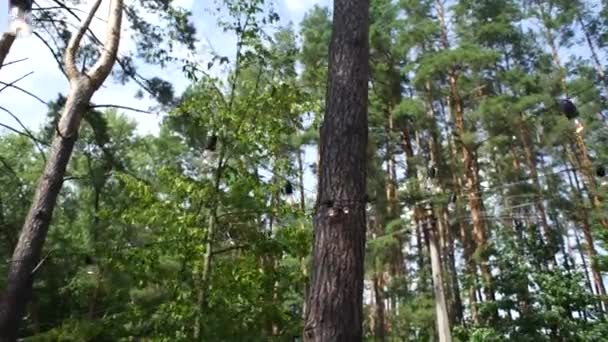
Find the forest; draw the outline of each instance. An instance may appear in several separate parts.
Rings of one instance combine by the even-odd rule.
[[[9,0],[7,26],[0,39],[0,342],[27,341],[488,341],[608,341],[608,175],[608,0],[359,0],[301,1],[304,13],[296,23],[282,15],[288,0],[230,0],[196,1],[190,8],[172,0]],[[28,58],[16,57],[15,48],[40,42],[65,84],[40,83],[31,87],[21,86],[31,73],[50,73]],[[96,102],[96,93],[131,86],[129,104]],[[25,124],[22,110],[29,103],[42,104],[47,111],[32,113],[42,125]],[[205,36],[215,45],[228,36],[229,51],[200,51]],[[151,133],[140,129],[158,117],[159,127]],[[179,88],[172,67],[188,82],[184,90]],[[28,74],[13,78],[15,68]]]

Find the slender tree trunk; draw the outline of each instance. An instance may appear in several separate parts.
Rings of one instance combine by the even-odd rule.
[[[208,291],[214,253],[213,249],[215,240],[217,221],[217,217],[219,201],[217,197],[220,194],[221,182],[223,175],[225,163],[225,146],[221,144],[216,167],[213,174],[213,183],[214,191],[210,203],[210,210],[208,220],[207,233],[202,263],[201,273],[199,277],[197,286],[198,292],[196,305],[197,313],[194,326],[194,339],[197,340],[201,338],[202,334],[202,317],[207,307]]]
[[[556,245],[555,241],[555,237],[552,233],[547,221],[546,212],[543,202],[542,187],[541,187],[538,175],[537,166],[536,155],[531,142],[528,128],[524,120],[523,114],[520,113],[519,123],[520,129],[520,137],[525,153],[525,158],[535,189],[534,203],[537,214],[540,220],[540,224],[547,244],[552,251],[557,252],[555,249]]]
[[[314,221],[315,233],[313,252],[313,269],[304,334],[304,341],[362,341],[364,256],[366,221],[366,195],[368,125],[367,110],[368,104],[369,52],[368,32],[369,28],[369,2],[365,0],[334,0],[333,29],[330,48],[329,75],[326,112],[320,133],[319,191],[317,202],[317,210]]]
[[[98,235],[100,227],[100,217],[99,219],[100,202],[102,187],[94,184],[94,195],[93,206],[94,214],[93,221],[92,230],[91,234],[93,243],[97,243],[99,239]],[[98,300],[101,294],[102,286],[102,271],[100,265],[98,265],[97,273],[95,274],[96,282],[95,288],[93,294],[90,299],[89,308],[89,319],[93,320],[95,318],[95,314]],[[90,159],[88,160],[89,168],[91,167]]]
[[[436,322],[439,340],[439,342],[452,342],[450,325],[447,306],[445,296],[444,283],[442,273],[442,269],[439,243],[437,233],[437,227],[432,209],[427,214],[427,219],[425,223],[426,233],[429,243],[429,253],[431,264],[431,268],[433,284],[433,291],[435,299]]]
[[[462,320],[462,306],[455,265],[453,256],[454,250],[454,242],[449,228],[447,207],[443,206],[438,211],[439,215],[438,224],[439,234],[444,243],[441,244],[444,254],[448,261],[445,266],[446,273],[452,275],[447,283],[451,283],[450,317],[451,324],[459,324]],[[440,170],[444,164],[441,156],[439,140],[439,136],[436,119],[436,112],[434,106],[434,100],[432,88],[430,82],[427,82],[425,86],[426,94],[427,115],[431,123],[431,135],[429,141],[430,158],[432,163]],[[441,185],[441,190],[444,191],[445,187],[441,178],[442,175],[439,171],[436,177],[438,178],[437,183]]]
[[[193,335],[195,340],[200,340],[202,337],[202,317],[205,313],[208,291],[208,285],[210,278],[212,264],[213,250],[213,241],[215,233],[216,220],[215,213],[210,213],[208,221],[207,234],[205,246],[205,251],[203,257],[201,273],[197,285],[198,292],[197,296],[196,307],[197,312],[196,315]]]
[[[465,272],[471,280],[468,286],[468,300],[471,313],[472,322],[479,323],[479,317],[477,308],[476,283],[477,276],[475,262],[472,257],[475,246],[470,236],[468,228],[464,221],[462,219],[462,210],[457,206],[456,216],[457,216],[458,231],[462,245],[463,251],[463,258],[465,265]],[[452,181],[454,194],[459,198],[462,197],[462,179],[458,176],[457,165],[457,157],[458,153],[456,149],[453,136],[448,135],[448,142],[451,160],[450,161],[450,172],[452,176]],[[464,313],[462,316],[464,322]]]
[[[38,183],[34,197],[12,257],[12,261],[9,270],[6,289],[0,310],[0,342],[11,342],[17,339],[20,322],[31,296],[33,281],[33,271],[39,261],[52,217],[57,198],[62,187],[65,172],[77,137],[82,116],[88,108],[91,97],[102,84],[112,69],[118,48],[122,18],[122,0],[111,0],[110,13],[108,20],[105,43],[99,59],[87,74],[79,73],[75,63],[75,56],[81,40],[101,2],[97,0],[77,33],[71,37],[65,54],[66,69],[70,83],[70,91],[52,143],[43,174]]]
[[[442,213],[445,226],[448,231],[448,235],[450,236],[447,253],[449,274],[451,278],[450,282],[452,287],[451,320],[453,326],[462,324],[464,321],[464,311],[459,283],[455,257],[455,248],[453,239],[450,237],[455,235],[454,234],[448,222],[448,211],[444,208]]]
[[[484,284],[484,291],[485,299],[489,301],[495,301],[490,268],[488,264],[487,247],[488,240],[485,222],[483,215],[484,207],[480,191],[479,182],[478,166],[475,154],[471,146],[466,145],[461,141],[462,148],[461,152],[464,165],[464,173],[466,181],[465,190],[467,194],[473,225],[473,234],[477,250],[480,256],[479,266]],[[452,68],[448,73],[448,77],[450,105],[458,137],[463,137],[465,132],[464,112],[463,103],[460,94],[457,77],[457,72]],[[443,48],[447,50],[450,46],[447,34],[447,27],[444,6],[444,2],[440,0],[437,3],[438,17],[441,27],[441,37]],[[492,312],[493,318],[498,317],[498,312]]]
[[[376,270],[372,280],[373,281],[373,285],[375,300],[375,311],[373,328],[373,332],[377,341],[382,341],[382,342],[386,340],[385,323],[385,305],[384,286],[382,276],[382,271]]]
[[[387,208],[387,216],[388,220],[393,220],[399,216],[397,194],[397,178],[396,165],[394,151],[395,150],[393,141],[391,135],[395,129],[394,124],[394,120],[391,113],[394,106],[390,103],[389,106],[387,116],[387,122],[386,133],[388,137],[386,149],[387,151],[387,180],[386,184]],[[390,275],[393,277],[403,276],[404,271],[403,240],[403,234],[396,234],[397,245],[392,252],[392,257],[390,271]]]
[[[302,212],[306,212],[306,190],[304,186],[304,168],[303,157],[304,151],[298,150],[297,156],[298,166],[299,185],[300,199],[300,208]],[[303,300],[302,315],[302,321],[306,318],[307,305],[306,300],[308,293],[309,282],[308,279],[304,279],[302,287]],[[308,270],[306,258],[302,258],[300,261],[302,270],[304,275],[308,274]]]
[[[593,281],[593,286],[597,295],[604,297],[606,296],[606,291],[603,279],[600,272],[597,258],[597,254],[586,209],[583,207],[579,210],[577,210],[578,215],[577,215],[581,223],[584,239],[585,237],[585,247],[584,249],[589,258],[591,273]],[[572,172],[575,188],[574,190],[577,195],[579,202],[579,206],[584,206],[581,185],[575,170]],[[603,300],[601,301],[604,305],[603,311],[608,310],[608,304]]]
[[[601,200],[597,191],[597,185],[593,176],[592,164],[588,156],[588,151],[581,132],[573,131],[574,139],[574,143],[578,150],[576,157],[589,193],[593,209],[598,210],[601,208]],[[568,93],[565,70],[562,64],[558,49],[555,40],[554,33],[548,25],[545,25],[545,37],[551,49],[555,65],[558,69],[562,91],[568,96]],[[608,218],[604,214],[600,212],[600,224],[606,229],[608,229]],[[543,20],[548,17],[543,5],[539,4],[540,13]],[[600,67],[600,72],[603,72]]]
[[[300,209],[301,209],[303,213],[306,209],[306,196],[304,184],[304,173],[303,156],[304,152],[300,149],[299,148],[297,153],[298,173],[299,181],[300,203]]]
[[[604,71],[603,66],[600,61],[595,44],[594,44],[590,33],[583,19],[579,12],[576,18],[583,32],[592,57],[597,74],[604,86],[606,91],[608,91],[608,79],[607,79]]]
[[[597,184],[595,180],[591,162],[589,158],[587,149],[583,138],[581,134],[575,132],[575,144],[578,150],[575,154],[577,163],[573,165],[579,165],[587,190],[592,207],[600,215],[599,222],[606,229],[608,229],[608,218],[602,210],[602,201],[599,195]]]

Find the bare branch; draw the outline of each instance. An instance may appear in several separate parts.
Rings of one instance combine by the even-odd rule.
[[[89,27],[98,9],[101,4],[102,0],[96,0],[85,19],[82,23],[78,31],[71,38],[66,49],[65,59],[64,61],[66,68],[66,72],[70,81],[78,78],[80,74],[77,69],[75,60],[78,48],[85,33]]]
[[[243,249],[247,248],[249,245],[245,244],[243,245],[236,245],[220,249],[216,250],[212,252],[212,255],[217,255],[232,251],[234,250]]]
[[[32,72],[34,71],[30,72],[7,84],[5,82],[5,86],[4,87],[0,89],[0,92],[7,88],[12,86],[16,83],[30,75],[34,73]]]
[[[46,162],[46,157],[42,146],[47,146],[49,145],[35,137],[33,133],[29,130],[17,116],[5,107],[0,106],[0,109],[10,115],[19,125],[23,129],[25,133],[16,130],[9,127],[11,126],[3,125],[3,126],[8,128],[17,133],[25,136],[32,140],[39,152],[41,156],[42,160]]]
[[[107,104],[103,104],[101,105],[91,105],[90,107],[91,109],[100,108],[111,108],[120,109],[141,113],[146,114],[150,114],[154,115],[155,113],[145,110],[130,107],[126,106],[118,105]]]
[[[110,12],[106,29],[106,33],[104,45],[99,59],[87,74],[90,77],[94,87],[96,89],[100,86],[111,71],[117,57],[120,40],[123,8],[123,0],[112,0],[110,4]]]
[[[60,57],[53,48],[47,41],[46,39],[41,36],[41,35],[34,31],[33,34],[38,38],[39,38],[42,43],[47,46],[57,63],[60,70],[66,77],[67,78],[69,78],[66,72]],[[49,31],[45,29],[49,35],[51,35]]]
[[[43,104],[48,106],[48,103],[36,95],[18,86],[14,85],[17,82],[34,73],[30,72],[25,75],[12,82],[8,83],[1,81],[0,80],[0,85],[3,85],[4,87],[0,89],[0,93],[1,92],[7,88],[13,88],[26,94],[32,97]]]
[[[29,59],[27,58],[28,57],[17,60],[5,63],[5,64],[0,65],[0,67],[2,67],[18,63]]]

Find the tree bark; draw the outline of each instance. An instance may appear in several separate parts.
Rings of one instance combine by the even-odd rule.
[[[13,254],[9,270],[6,289],[0,310],[0,342],[11,342],[17,339],[20,322],[31,296],[34,271],[40,258],[58,196],[62,186],[65,173],[77,137],[82,116],[88,108],[91,97],[105,80],[110,72],[117,54],[122,18],[122,0],[113,0],[110,5],[110,12],[106,34],[106,38],[100,58],[90,71],[83,74],[78,71],[75,64],[76,51],[102,0],[96,0],[78,32],[72,36],[67,48],[65,57],[66,69],[70,83],[70,91],[53,139],[50,152],[41,178],[38,183],[32,203]]]
[[[369,28],[369,0],[334,0],[333,30],[330,49],[329,72],[326,112],[320,132],[319,190],[316,213],[314,221],[315,233],[313,252],[313,267],[307,314],[303,333],[305,341],[362,341],[364,256],[366,221],[366,195],[368,125],[367,108],[368,104],[369,54],[368,32]]]
[[[578,150],[575,154],[577,162],[580,168],[587,190],[588,196],[591,202],[592,208],[598,212],[599,216],[599,223],[606,229],[608,229],[608,217],[601,211],[602,205],[602,200],[600,197],[597,184],[594,177],[594,173],[592,169],[592,164],[589,158],[587,148],[582,135],[578,132],[574,132],[574,137],[575,145]]]
[[[374,319],[373,332],[377,341],[383,342],[386,340],[385,325],[385,302],[383,285],[382,272],[380,271],[376,271],[372,279],[375,299],[375,314]]]
[[[11,33],[6,32],[1,34],[0,39],[0,69],[1,69],[4,63],[4,61],[9,52],[16,37],[15,35]]]
[[[519,114],[520,137],[524,150],[526,163],[528,167],[531,179],[532,179],[535,189],[534,203],[546,243],[552,251],[557,252],[556,247],[555,237],[548,223],[545,208],[543,202],[542,188],[539,180],[537,166],[536,155],[530,137],[528,128],[522,113]]]
[[[429,242],[429,253],[431,264],[431,268],[433,284],[433,291],[435,299],[436,322],[439,340],[439,342],[452,342],[450,325],[447,306],[445,296],[444,283],[442,273],[442,269],[439,243],[437,233],[437,228],[432,210],[430,210],[427,217],[427,221],[425,227]]]
[[[569,171],[568,176],[572,188],[572,181],[574,184],[573,191],[575,192],[579,201],[580,210],[576,211],[582,227],[583,235],[586,244],[584,249],[588,256],[590,265],[591,273],[593,280],[593,288],[598,296],[605,297],[606,293],[605,285],[599,268],[597,257],[597,252],[595,248],[594,240],[592,234],[587,211],[584,207],[581,185],[577,175],[575,171]],[[608,309],[608,304],[605,300],[601,300],[604,306],[604,310]]]

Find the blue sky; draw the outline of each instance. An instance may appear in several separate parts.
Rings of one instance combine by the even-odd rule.
[[[38,38],[32,36],[17,39],[5,61],[6,62],[27,58],[27,60],[0,69],[0,81],[9,83],[29,73],[34,72],[15,85],[34,94],[46,102],[54,100],[58,93],[67,94],[68,82],[59,70],[50,52]],[[184,57],[200,61],[204,66],[208,61],[209,44],[220,54],[229,56],[235,52],[235,38],[218,29],[215,18],[210,15],[208,10],[216,1],[173,0],[175,4],[191,10],[200,43],[195,56],[188,56],[184,50],[177,53]],[[9,110],[18,117],[23,124],[31,129],[38,129],[46,119],[47,105],[18,90],[8,88],[0,92],[0,106]],[[146,109],[155,104],[147,99],[136,99],[134,96],[139,88],[135,84],[119,85],[108,80],[92,99],[95,104],[106,104],[121,105],[135,108]],[[331,0],[275,0],[274,5],[281,18],[281,25],[286,25],[290,22],[298,25],[306,11],[316,4],[331,5]],[[147,77],[159,76],[173,83],[178,95],[189,83],[182,73],[180,65],[161,69],[155,66],[140,65],[140,73]],[[138,128],[141,133],[157,133],[161,116],[131,112],[124,113],[138,122]],[[99,37],[103,37],[105,26],[103,20],[110,0],[104,0],[97,14],[98,19],[92,23],[92,28]],[[316,188],[315,176],[308,169],[305,174],[304,185],[307,191],[307,196],[313,196]],[[8,26],[8,0],[0,0],[0,29],[5,30]],[[134,49],[128,33],[124,30],[119,51],[125,52]],[[0,109],[0,123],[19,129],[18,123],[5,112]],[[316,149],[311,147],[306,149],[304,160],[307,165],[316,161]],[[51,0],[36,0],[41,7],[52,6]],[[83,1],[85,5],[79,6],[84,12],[88,9],[90,1]]]
[[[60,72],[50,52],[35,36],[17,39],[4,63],[27,57],[26,61],[4,67],[0,71],[0,81],[11,82],[33,71],[33,73],[17,83],[18,86],[33,93],[45,101],[54,100],[58,93],[67,94],[68,82]],[[205,58],[209,43],[217,51],[223,54],[230,54],[234,49],[234,39],[217,29],[216,20],[206,10],[214,5],[213,1],[174,0],[175,4],[193,11],[193,20],[197,28],[200,41],[198,48],[200,52],[195,56],[188,56],[206,64]],[[47,110],[46,105],[15,89],[4,89],[0,94],[0,106],[11,110],[28,127],[34,129],[39,127],[45,118]],[[153,103],[146,99],[139,100],[134,98],[137,88],[133,83],[123,86],[108,81],[93,97],[93,102],[97,104],[106,104],[123,105],[136,108],[146,109]],[[290,21],[297,25],[306,11],[316,4],[330,4],[330,0],[275,0],[275,5],[281,17],[281,24],[286,24]],[[145,77],[159,76],[173,83],[178,93],[189,84],[181,72],[181,66],[170,67],[163,70],[157,67],[141,65],[140,71]],[[157,132],[159,117],[153,115],[137,113],[125,113],[139,122],[141,132],[152,133]],[[93,23],[93,30],[102,37],[105,26],[102,20],[107,12],[108,0],[104,0],[96,19]],[[0,0],[0,29],[6,29],[8,20],[7,16],[8,0]],[[6,112],[0,111],[0,122],[14,127],[18,125]],[[132,48],[132,42],[128,38],[128,34],[124,31],[120,49],[124,52]],[[51,6],[51,0],[37,0],[40,7]],[[84,1],[83,10],[88,9],[90,1]],[[185,51],[179,53],[185,56]]]

